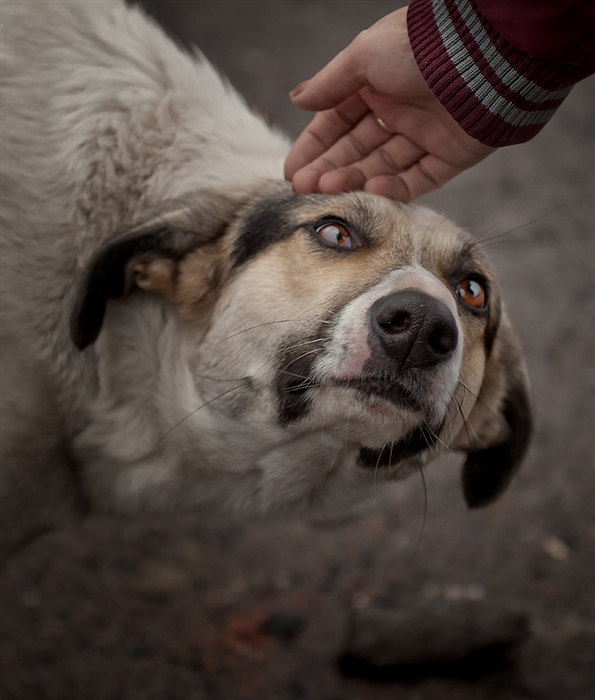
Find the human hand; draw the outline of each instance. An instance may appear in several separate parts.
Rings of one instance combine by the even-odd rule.
[[[477,163],[495,150],[467,135],[432,93],[419,70],[409,42],[406,17],[407,7],[388,15],[357,36],[352,43],[312,78],[297,86],[289,96],[298,108],[319,111],[295,143],[286,161],[285,174],[297,193],[317,192],[331,194],[358,189],[406,202],[442,185],[461,172]]]

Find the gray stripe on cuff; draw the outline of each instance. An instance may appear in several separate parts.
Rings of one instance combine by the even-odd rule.
[[[497,91],[482,74],[475,61],[462,42],[444,4],[443,0],[433,0],[433,11],[439,32],[448,55],[465,83],[487,110],[503,119],[507,123],[516,127],[545,123],[552,117],[557,109],[530,111],[521,109],[501,95]],[[498,76],[504,83],[508,85],[502,76],[512,76],[517,84],[514,90],[527,99],[525,93],[518,83],[523,82],[529,87],[527,92],[531,92],[532,87],[542,90],[531,81],[518,74],[507,62],[501,59],[508,71],[501,74],[497,71]],[[569,87],[567,90],[549,93],[549,99],[560,99],[571,91]]]
[[[479,46],[483,56],[502,82],[510,89],[520,94],[526,99],[537,103],[565,98],[572,88],[567,88],[557,91],[548,91],[520,74],[503,58],[496,48],[482,25],[479,17],[468,0],[454,0],[461,16],[473,38]],[[444,6],[443,0],[438,1]]]

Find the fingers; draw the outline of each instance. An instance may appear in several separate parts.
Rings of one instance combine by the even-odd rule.
[[[423,157],[425,151],[403,135],[398,134],[391,137],[372,151],[366,158],[333,171],[326,172],[319,178],[318,189],[321,193],[332,194],[355,189],[366,189],[366,182],[382,176],[392,177],[409,168]]]
[[[438,188],[457,175],[465,169],[464,167],[456,167],[429,153],[416,162],[410,167],[397,175],[382,175],[368,179],[364,187],[364,191],[384,196],[399,201],[407,203],[426,193]]]
[[[363,161],[369,154],[391,138],[391,134],[381,127],[370,112],[365,117],[319,157],[295,174],[293,178],[294,190],[299,193],[315,190],[320,187],[321,177],[326,173],[338,170],[345,166]]]
[[[365,55],[358,47],[358,42],[352,42],[347,48],[342,51],[311,79],[301,83],[292,90],[290,96],[295,106],[305,110],[318,111],[327,110],[337,106],[356,93],[366,84],[365,67]]]
[[[392,135],[380,126],[372,115],[368,115],[357,127],[352,134],[348,134],[335,144],[329,151],[295,174],[293,180],[294,190],[299,193],[318,191],[327,194],[331,194],[365,188],[368,181],[383,176],[393,177],[409,168],[424,156],[425,151],[402,134]]]
[[[285,177],[290,180],[294,177],[295,173],[318,158],[356,125],[369,110],[369,109],[358,93],[345,101],[337,108],[318,113],[304,131],[295,142],[285,163]]]

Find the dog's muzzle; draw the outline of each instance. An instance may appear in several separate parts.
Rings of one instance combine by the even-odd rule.
[[[456,322],[452,313],[442,301],[419,290],[409,288],[392,293],[379,299],[369,309],[369,342],[396,368],[401,371],[413,368],[428,369],[446,361],[453,355],[458,343],[458,334]]]

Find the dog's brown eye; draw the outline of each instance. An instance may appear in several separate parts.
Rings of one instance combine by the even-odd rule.
[[[351,236],[347,229],[342,224],[336,223],[327,223],[316,228],[316,233],[328,243],[332,245],[347,248],[353,247],[353,241]]]
[[[473,279],[466,279],[458,284],[456,290],[457,295],[467,304],[472,307],[480,310],[485,308],[486,304],[486,295],[484,289],[480,283]]]

